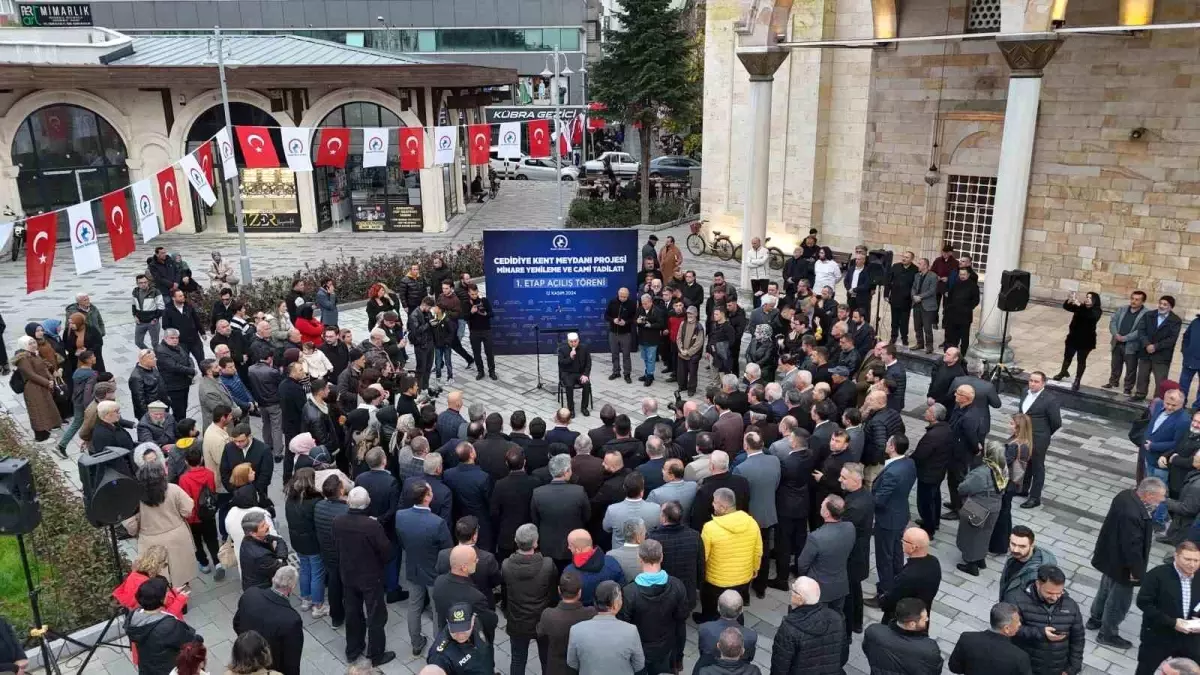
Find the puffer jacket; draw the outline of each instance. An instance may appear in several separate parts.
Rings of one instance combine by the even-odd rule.
[[[154,286],[144,291],[139,288],[134,288],[132,292],[132,313],[137,323],[148,323],[161,317],[165,305],[162,296]]]
[[[176,421],[172,414],[168,412],[161,425],[153,423],[148,413],[142,416],[137,423],[137,435],[139,443],[151,442],[161,447],[175,443],[178,437],[176,430]]]
[[[404,309],[410,313],[418,307],[423,299],[428,294],[425,280],[419,277],[415,279],[407,275],[400,279],[397,285],[397,292],[400,302]]]
[[[748,583],[758,571],[763,550],[759,527],[752,517],[744,511],[735,511],[715,518],[704,525],[701,535],[705,550],[706,581],[715,586],[730,588]]]
[[[937,642],[928,637],[927,631],[914,632],[905,630],[894,622],[890,624],[874,624],[868,627],[864,633],[862,649],[868,660],[871,675],[940,675],[943,667],[943,659]]]
[[[419,305],[409,314],[408,329],[408,338],[411,344],[416,348],[428,348],[433,346],[433,332],[430,323],[430,318],[428,314],[420,309]]]
[[[537,638],[537,625],[542,613],[551,603],[555,596],[558,578],[557,569],[552,560],[538,552],[530,554],[516,553],[505,559],[501,567],[501,572],[507,595],[504,610],[507,623],[506,630],[511,638]]]
[[[334,519],[347,513],[349,506],[343,501],[320,500],[314,506],[313,513],[314,529],[324,563],[327,569],[338,564],[339,554],[333,533],[333,523]]]
[[[790,608],[775,633],[771,658],[771,672],[775,675],[838,675],[842,674],[841,653],[846,638],[843,619],[837,612],[822,604]]]
[[[676,644],[676,628],[688,619],[692,605],[687,602],[687,590],[678,578],[667,576],[665,583],[650,583],[643,574],[624,587],[622,605],[617,618],[635,625],[645,654],[663,654],[682,646]]]
[[[1057,565],[1056,556],[1044,546],[1038,545],[1033,550],[1028,561],[1017,574],[1012,574],[1010,570],[1014,563],[1014,559],[1010,557],[1002,568],[999,589],[999,598],[1001,602],[1007,594],[1024,588],[1036,579],[1038,570],[1042,565]]]
[[[582,566],[578,566],[573,562],[565,569],[579,574],[582,582],[581,599],[582,605],[590,607],[594,605],[594,594],[597,587],[601,582],[608,580],[614,581],[623,586],[626,582],[623,570],[619,562],[606,554],[604,550],[599,547],[594,547],[592,552]]]
[[[203,642],[203,638],[188,624],[167,613],[149,613],[140,609],[127,615],[126,633],[137,650],[139,675],[159,675],[171,672],[179,652],[184,644],[195,641]]]
[[[903,434],[905,430],[904,422],[899,413],[888,407],[874,412],[864,424],[864,431],[866,438],[862,459],[862,463],[866,465],[876,465],[884,463],[886,456],[885,450],[888,439],[895,434]]]
[[[1046,604],[1037,592],[1035,581],[1022,588],[1011,592],[1003,600],[1014,605],[1019,609],[1022,625],[1011,641],[1029,655],[1033,673],[1067,673],[1074,675],[1081,671],[1083,652],[1085,644],[1083,623],[1078,603],[1065,592],[1056,604]],[[1060,632],[1070,632],[1068,639],[1052,643],[1045,637],[1045,628],[1052,625]]]
[[[147,370],[139,366],[135,366],[130,375],[128,381],[129,388],[134,408],[134,414],[139,420],[145,413],[150,402],[157,401],[168,402],[166,394],[167,389],[165,380],[157,368]]]
[[[321,500],[314,498],[307,498],[298,500],[289,498],[285,503],[285,514],[292,548],[298,555],[315,555],[321,552],[315,525],[315,506]]]
[[[156,351],[158,370],[161,374],[164,385],[166,391],[184,391],[189,389],[196,372],[193,366],[190,353],[183,347],[182,342],[173,348],[164,341],[157,346]]]

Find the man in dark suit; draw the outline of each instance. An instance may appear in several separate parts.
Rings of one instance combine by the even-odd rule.
[[[567,546],[567,535],[573,530],[586,528],[591,514],[589,499],[584,487],[572,483],[571,458],[567,455],[556,455],[550,459],[549,467],[552,483],[535,488],[531,496],[530,521],[539,528],[539,545],[543,553],[554,560],[559,569],[564,569],[571,561],[571,554]]]
[[[1148,391],[1150,376],[1153,372],[1156,393],[1163,380],[1167,379],[1176,344],[1180,336],[1182,320],[1173,310],[1176,304],[1174,296],[1164,295],[1158,301],[1157,312],[1143,312],[1141,322],[1142,348],[1138,355],[1138,365],[1135,391],[1130,401],[1144,401]]]
[[[926,393],[927,403],[942,402],[952,399],[952,383],[956,378],[968,375],[958,347],[948,347],[945,351],[941,360],[934,364],[930,377],[930,383]]]
[[[422,437],[413,439],[414,453],[420,445],[424,454],[423,467],[423,475],[406,478],[401,488],[401,497],[400,508],[407,508],[415,505],[413,487],[422,482],[430,485],[433,495],[433,499],[430,507],[433,514],[442,518],[449,528],[453,521],[453,494],[449,487],[442,481],[443,467],[443,459],[441,454],[428,452],[428,445]]]
[[[570,448],[574,447],[575,439],[581,434],[572,430],[568,426],[572,418],[572,412],[566,408],[561,408],[556,412],[554,420],[556,424],[551,430],[547,431],[545,436],[547,443],[561,443]]]
[[[855,527],[856,540],[847,567],[849,590],[842,612],[847,620],[847,629],[853,632],[861,632],[863,628],[863,600],[862,584],[869,576],[871,538],[874,530],[874,499],[869,489],[864,486],[864,467],[861,463],[854,462],[843,465],[840,474],[840,483],[843,490],[845,507],[842,516],[842,521],[852,523]]]
[[[871,489],[875,505],[874,536],[878,578],[877,593],[882,594],[892,590],[895,578],[904,563],[901,542],[902,537],[909,520],[909,495],[916,480],[916,468],[913,460],[905,456],[908,449],[908,439],[903,435],[898,434],[889,439],[886,448],[887,457],[884,467],[873,483]]]
[[[962,499],[958,492],[958,486],[966,475],[980,460],[982,446],[986,439],[989,429],[985,411],[974,404],[976,393],[970,385],[959,385],[955,391],[955,407],[950,411],[949,422],[955,437],[955,445],[948,467],[947,483],[949,488],[950,498],[949,511],[942,514],[941,518],[954,520],[959,518],[958,512],[962,505]]]
[[[1011,638],[1020,629],[1021,623],[1018,608],[1010,603],[1000,602],[992,606],[990,614],[990,630],[966,632],[961,634],[949,659],[947,666],[952,673],[964,675],[1032,675],[1030,659],[1027,653],[1012,643]]]
[[[385,650],[385,628],[387,613],[383,590],[385,567],[392,554],[392,546],[378,521],[367,513],[371,498],[365,488],[355,486],[347,497],[348,512],[333,520],[333,533],[338,552],[346,612],[346,662],[353,662],[363,655],[364,647],[373,664],[377,667],[394,659],[396,653]]]
[[[1179,390],[1173,390],[1165,393],[1161,399],[1156,399],[1151,405],[1149,411],[1149,422],[1145,430],[1145,437],[1140,450],[1140,456],[1144,457],[1145,475],[1157,477],[1167,482],[1170,489],[1171,467],[1170,462],[1174,454],[1189,455],[1187,447],[1181,447],[1190,429],[1190,414],[1184,410],[1184,393]],[[1166,510],[1163,506],[1155,515],[1156,522],[1165,522]],[[1181,463],[1186,463],[1189,474],[1192,462],[1188,459]],[[1175,483],[1181,489],[1182,483],[1177,475]],[[1172,492],[1169,488],[1169,493],[1178,496],[1178,491]]]
[[[729,454],[723,451],[715,450],[709,455],[710,473],[701,484],[694,501],[690,519],[692,529],[698,532],[702,532],[704,525],[713,519],[713,497],[719,488],[729,488],[734,492],[737,511],[747,511],[749,507],[750,493],[749,481],[745,478],[729,472]]]
[[[1122,650],[1131,648],[1133,644],[1119,635],[1119,627],[1126,615],[1133,599],[1133,587],[1145,577],[1151,548],[1153,523],[1150,514],[1166,497],[1166,486],[1160,479],[1151,477],[1142,480],[1135,489],[1123,490],[1114,497],[1099,532],[1091,562],[1093,567],[1102,574],[1098,592],[1093,602],[1087,628],[1099,631],[1096,642]]]
[[[455,524],[453,535],[455,540],[455,545],[472,547],[476,554],[476,564],[469,576],[472,582],[484,596],[490,607],[494,608],[494,589],[502,583],[500,564],[492,553],[478,548],[479,524],[473,516],[465,516]],[[435,569],[438,575],[450,573],[450,554],[453,549],[446,547],[438,553]]]
[[[682,456],[678,457],[686,464],[690,463],[697,455],[696,443],[697,435],[703,431],[703,417],[697,410],[692,410],[684,417],[682,430],[675,435],[674,442],[678,447]]]
[[[1059,405],[1055,397],[1045,390],[1046,375],[1040,371],[1034,371],[1029,374],[1028,387],[1018,406],[1019,411],[1029,417],[1032,425],[1033,439],[1033,451],[1024,491],[1028,493],[1028,497],[1020,506],[1024,508],[1032,508],[1040,505],[1040,499],[1044,484],[1046,455],[1053,435],[1062,425]]]
[[[1143,580],[1137,596],[1137,604],[1143,615],[1136,675],[1152,675],[1161,662],[1170,657],[1186,657],[1195,659],[1200,653],[1200,631],[1186,628],[1179,622],[1197,618],[1196,603],[1200,598],[1200,578],[1196,574],[1200,567],[1200,550],[1193,541],[1185,541],[1176,547],[1173,561],[1150,570]],[[1188,584],[1188,593],[1184,593],[1183,584]]]
[[[946,397],[942,400],[938,400],[949,410],[953,410],[955,403],[954,394],[961,385],[969,385],[976,394],[971,404],[980,409],[989,429],[991,420],[991,409],[999,409],[1002,403],[995,387],[991,382],[980,377],[981,371],[981,365],[977,363],[968,363],[966,367],[967,374],[952,379]]]
[[[882,349],[885,372],[885,377],[889,388],[887,407],[897,412],[903,412],[905,405],[905,400],[907,381],[907,375],[904,365],[898,361],[895,342],[886,344]]]
[[[490,496],[492,487],[490,477],[476,463],[476,452],[472,444],[464,441],[459,443],[455,451],[459,464],[444,473],[444,481],[453,494],[453,514],[455,522],[464,516],[470,515],[475,516],[480,525],[479,546],[485,550],[493,551],[495,538],[490,516]],[[479,422],[472,422],[470,426],[478,433],[482,430],[478,428]],[[476,437],[480,434],[469,431],[467,435]]]
[[[620,438],[609,442],[603,450],[598,451],[592,447],[590,437],[581,435],[568,450],[571,458],[570,463],[572,475],[572,482],[583,487],[589,499],[594,498],[599,491],[605,479],[605,474],[601,455],[613,446]],[[616,426],[619,433],[621,429],[621,419],[619,415]]]
[[[883,611],[882,623],[890,623],[895,617],[896,604],[904,598],[913,597],[921,599],[932,615],[933,603],[940,586],[942,575],[939,559],[929,551],[930,539],[927,533],[919,527],[911,527],[905,530],[901,544],[907,560],[903,567],[896,576],[892,590],[875,597],[873,604]]]
[[[664,424],[671,426],[672,420],[658,415],[658,401],[650,396],[642,400],[641,405],[641,409],[644,421],[635,428],[634,433],[634,437],[639,441],[643,443],[654,433],[654,429],[657,424]]]
[[[600,410],[599,414],[602,425],[587,432],[592,441],[593,447],[599,448],[609,441],[616,438],[616,433],[613,427],[617,414],[615,408],[610,404],[604,404]]]
[[[805,545],[796,561],[797,575],[810,577],[818,582],[821,588],[821,601],[835,607],[841,607],[849,591],[848,563],[856,541],[856,533],[854,525],[842,519],[845,507],[844,499],[836,495],[830,495],[820,504],[820,513],[823,524],[808,535]]]
[[[385,573],[385,583],[388,603],[402,601],[408,597],[408,593],[399,587],[399,563],[400,553],[395,536],[394,518],[401,501],[400,485],[394,476],[386,469],[386,455],[381,448],[376,447],[368,451],[364,458],[369,470],[359,475],[356,480],[356,485],[365,488],[370,496],[370,504],[366,512],[378,521],[383,528],[393,548],[393,556],[389,559]]]
[[[916,522],[932,537],[936,532],[940,524],[941,508],[941,485],[945,478],[947,467],[954,452],[955,444],[954,431],[945,420],[947,413],[945,407],[939,403],[935,402],[927,407],[923,418],[927,426],[912,455],[918,473],[917,492],[917,506],[919,518]]]
[[[539,479],[527,473],[524,454],[519,447],[509,448],[506,458],[509,474],[497,482],[491,494],[490,511],[492,519],[497,529],[497,558],[502,561],[516,551],[515,535],[518,527],[531,521],[531,508],[533,491],[542,485]]]
[[[471,575],[475,570],[477,559],[476,549],[470,546],[460,545],[451,549],[449,556],[450,572],[441,575],[435,580],[431,594],[434,610],[436,626],[445,626],[449,618],[449,609],[459,603],[465,603],[471,606],[482,625],[482,630],[488,641],[494,643],[494,636],[498,621],[498,617],[491,605],[491,601],[472,582]]]
[[[816,402],[812,407],[811,416],[814,426],[809,439],[809,447],[817,458],[818,466],[829,453],[829,443],[833,435],[839,428],[836,421],[837,411],[836,406],[831,401],[825,400]]]
[[[473,444],[477,455],[479,466],[487,473],[493,484],[500,480],[509,474],[509,468],[506,457],[509,451],[515,448],[519,449],[519,445],[509,440],[503,433],[503,417],[498,413],[490,413],[485,420],[485,435]]]
[[[285,566],[276,571],[269,589],[254,587],[247,589],[238,600],[237,609],[233,617],[233,629],[238,635],[250,630],[258,632],[269,643],[271,656],[270,669],[285,675],[299,675],[304,641],[304,628],[300,614],[290,605],[288,597],[294,592],[299,579],[298,571],[289,566]]]
[[[395,529],[400,547],[405,553],[405,577],[409,583],[411,591],[407,620],[408,631],[414,655],[420,655],[427,643],[428,638],[421,634],[421,615],[430,598],[432,587],[437,577],[436,564],[439,551],[454,546],[446,522],[429,510],[434,494],[429,484],[422,481],[412,486],[413,507],[397,511],[395,518]]]
[[[590,373],[592,365],[590,351],[586,346],[581,344],[577,333],[569,333],[565,344],[560,345],[557,352],[559,371],[559,379],[567,403],[567,407],[573,417],[575,409],[574,391],[576,387],[582,388],[581,411],[585,417],[590,415],[589,409],[592,403],[592,391]]]
[[[715,448],[726,452],[731,456],[735,456],[742,451],[742,439],[744,431],[744,420],[742,416],[731,409],[729,395],[722,393],[717,396],[714,403],[719,412],[717,420],[713,426],[712,432],[714,436]]]

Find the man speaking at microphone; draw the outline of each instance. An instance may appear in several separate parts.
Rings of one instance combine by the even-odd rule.
[[[575,412],[574,397],[574,391],[575,387],[581,387],[583,391],[581,399],[581,411],[583,416],[588,416],[592,400],[592,394],[590,378],[591,362],[590,352],[587,347],[580,344],[578,333],[568,333],[567,342],[558,348],[559,379],[564,391],[568,409],[573,417]]]

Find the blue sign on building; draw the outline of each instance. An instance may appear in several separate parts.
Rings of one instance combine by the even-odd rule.
[[[568,329],[578,330],[582,343],[590,347],[594,355],[607,353],[607,327],[603,318],[608,303],[622,287],[635,291],[638,262],[638,234],[636,229],[590,229],[586,230],[487,230],[483,234],[486,293],[493,307],[492,334],[496,353],[501,355],[532,354],[540,347],[541,354],[552,353],[557,343],[566,337],[560,333]]]

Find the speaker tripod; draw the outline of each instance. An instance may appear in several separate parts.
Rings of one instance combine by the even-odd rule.
[[[97,650],[102,646],[115,647],[121,649],[130,649],[129,645],[105,641],[105,637],[115,621],[119,618],[124,617],[126,613],[125,608],[115,609],[93,644],[89,647],[82,663],[77,671],[77,675],[83,673]],[[120,556],[115,524],[107,526],[109,537],[113,568],[116,579],[116,584],[120,585],[123,581],[123,566]]]
[[[1002,390],[1002,383],[1017,383],[1015,375],[1020,370],[1004,362],[1007,348],[1010,311],[1003,311],[1002,336],[998,361],[990,367],[986,359],[982,361],[983,379],[992,382],[996,387],[998,392]]]

